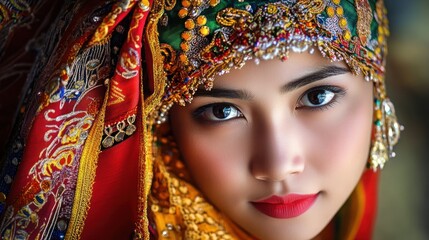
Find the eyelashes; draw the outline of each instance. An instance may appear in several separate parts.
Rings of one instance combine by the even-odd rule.
[[[346,94],[346,90],[337,86],[326,85],[312,88],[303,93],[297,101],[295,109],[302,111],[322,111],[327,109],[337,102],[342,97]],[[220,123],[245,118],[244,114],[240,110],[237,106],[232,103],[224,102],[218,102],[205,105],[198,108],[192,113],[193,118],[202,123]]]
[[[326,85],[328,86],[321,86],[312,88],[306,91],[300,98],[297,105],[296,109],[321,110],[328,108],[338,101],[338,99],[346,94],[346,91],[342,88],[335,86]]]
[[[206,121],[217,122],[225,121],[237,118],[241,118],[244,117],[243,113],[235,106],[233,104],[229,103],[225,103],[221,102],[222,103],[214,103],[203,106],[199,108],[193,112],[193,116],[198,120]]]

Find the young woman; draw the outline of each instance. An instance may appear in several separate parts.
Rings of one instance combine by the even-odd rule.
[[[85,1],[64,6],[55,24],[47,38],[59,39],[55,48],[46,48],[48,59],[33,70],[33,84],[29,90],[17,128],[3,166],[1,235],[6,238],[84,239],[370,239],[375,211],[377,172],[393,153],[392,148],[398,139],[400,131],[392,105],[386,96],[384,82],[387,28],[386,12],[382,1],[306,1],[221,1],[183,1],[130,1],[103,3]]]

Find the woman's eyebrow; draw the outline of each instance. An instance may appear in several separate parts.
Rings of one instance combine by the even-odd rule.
[[[281,92],[283,93],[288,92],[309,84],[329,77],[343,74],[351,72],[350,71],[350,70],[346,68],[332,65],[333,66],[327,66],[319,70],[303,76],[293,81],[286,84],[281,88]]]
[[[335,66],[328,66],[319,70],[306,75],[299,78],[293,81],[288,83],[281,88],[281,92],[283,93],[291,91],[319,80],[325,79],[325,78],[350,72],[347,68]],[[206,97],[223,98],[234,99],[249,100],[253,99],[253,95],[245,90],[239,90],[219,88],[214,88],[208,91],[204,89],[198,89],[193,97]]]
[[[242,90],[227,89],[219,88],[214,88],[208,91],[204,89],[198,89],[195,94],[194,96],[197,97],[210,97],[221,98],[236,99],[247,100],[251,100],[253,97],[249,92]]]

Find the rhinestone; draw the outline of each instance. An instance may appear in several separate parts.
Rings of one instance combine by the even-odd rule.
[[[101,18],[98,16],[94,16],[92,19],[94,23],[95,23],[99,22]]]
[[[106,137],[102,142],[102,144],[104,148],[108,148],[112,146],[113,146],[114,142],[114,138],[110,136]]]
[[[4,180],[7,184],[10,184],[12,182],[12,178],[8,175],[5,175]]]
[[[400,135],[400,126],[397,121],[393,120],[388,121],[390,122],[388,128],[388,135],[389,143],[392,147],[394,145],[398,142]]]
[[[171,231],[175,229],[174,228],[172,224],[170,223],[168,223],[166,224],[167,230]]]
[[[60,220],[59,222],[58,220],[57,227],[60,231],[65,231],[67,229],[67,225],[66,221],[62,220]]]
[[[388,101],[390,100],[386,100],[384,101],[383,102],[383,106],[386,113],[390,115],[390,114],[394,114],[395,110],[394,112],[394,108],[392,102]]]
[[[381,169],[385,166],[384,165],[388,158],[388,153],[386,147],[381,141],[377,140],[378,141],[375,141],[374,145],[371,151],[372,166],[373,170],[376,170],[379,166]]]
[[[125,132],[128,136],[132,135],[136,130],[136,127],[133,125],[128,125]]]
[[[168,230],[163,230],[161,233],[162,236],[166,238],[170,236],[169,235]]]

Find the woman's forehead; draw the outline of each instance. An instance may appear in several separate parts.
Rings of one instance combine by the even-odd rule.
[[[282,61],[278,59],[266,60],[256,63],[252,61],[247,62],[243,67],[230,70],[228,73],[215,77],[214,84],[215,87],[217,82],[222,82],[232,80],[243,77],[248,78],[259,78],[264,81],[269,81],[268,76],[275,76],[279,74],[282,76],[277,76],[282,78],[286,81],[296,79],[308,74],[328,68],[333,67],[347,69],[349,68],[344,61],[331,61],[321,56],[321,54],[317,51],[312,54],[306,52],[302,53],[291,53],[289,59],[285,61]]]

